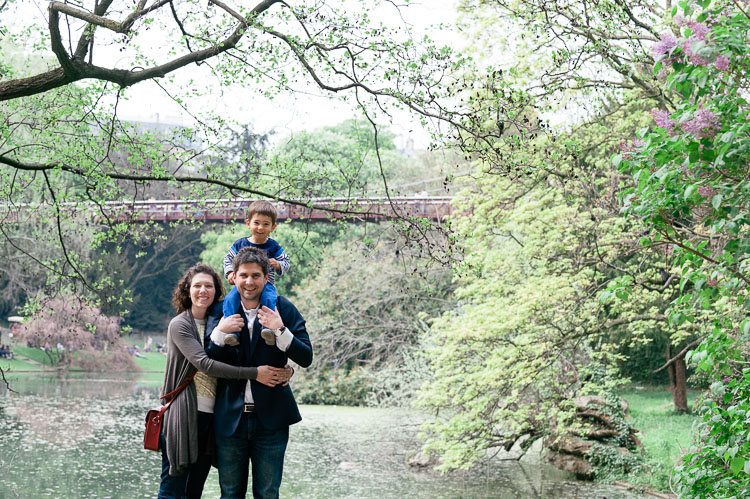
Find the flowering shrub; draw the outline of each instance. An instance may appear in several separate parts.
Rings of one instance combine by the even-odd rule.
[[[82,369],[88,371],[136,371],[137,367],[128,353],[120,334],[121,317],[110,317],[102,314],[98,308],[84,304],[80,299],[70,294],[65,293],[57,297],[49,297],[42,294],[36,296],[32,306],[27,306],[26,312],[30,317],[18,328],[18,338],[31,346],[43,349],[49,356],[51,361],[61,367]]]
[[[698,348],[689,357],[690,362],[714,378],[710,393],[698,404],[702,422],[698,425],[700,440],[687,454],[675,477],[683,497],[745,497],[750,491],[750,406],[750,370],[742,368],[747,364],[750,332],[748,289],[750,282],[750,181],[747,162],[750,157],[750,125],[748,121],[748,56],[750,21],[747,1],[709,1],[683,2],[672,10],[676,33],[664,33],[652,49],[657,61],[655,73],[664,78],[667,87],[678,100],[670,108],[652,111],[656,127],[638,132],[639,139],[612,160],[632,176],[637,184],[625,193],[625,210],[642,218],[649,228],[642,244],[670,248],[675,258],[673,271],[681,276],[681,296],[670,305],[670,321],[674,324],[695,320],[698,311],[713,313],[712,328]]]

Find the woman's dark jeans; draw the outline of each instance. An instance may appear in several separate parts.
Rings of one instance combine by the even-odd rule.
[[[160,489],[158,495],[158,499],[192,499],[201,497],[204,485],[212,464],[213,454],[212,448],[213,444],[213,414],[198,411],[198,429],[199,451],[198,460],[189,466],[187,471],[179,475],[169,475],[169,463],[167,458],[164,434],[160,435],[160,446],[162,454],[162,468]]]

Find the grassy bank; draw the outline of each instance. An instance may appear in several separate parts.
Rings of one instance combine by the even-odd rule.
[[[15,346],[11,348],[17,357],[23,357],[29,359],[34,362],[50,367],[54,366],[58,359],[58,357],[54,351],[48,353],[38,348],[34,348],[21,346]]]
[[[697,416],[690,414],[674,413],[672,395],[668,390],[659,389],[636,390],[631,388],[620,395],[629,403],[630,423],[639,430],[638,436],[643,443],[647,469],[643,472],[639,472],[626,476],[617,478],[630,483],[669,492],[669,481],[676,462],[680,459],[682,452],[689,447],[692,437],[692,426]],[[689,392],[688,397],[689,407],[692,409],[699,392]]]
[[[32,364],[26,360],[19,357],[14,358],[16,359],[0,359],[0,367],[7,373],[17,372],[38,371],[44,371],[45,368],[36,364]]]
[[[54,363],[52,363],[49,356],[42,349],[17,346],[11,347],[16,357],[16,360],[0,359],[0,365],[4,370],[27,371],[42,371],[51,369],[55,369]],[[153,352],[142,354],[144,358],[136,357],[132,357],[141,372],[148,373],[163,373],[166,362],[166,355]]]
[[[144,372],[159,373],[163,373],[166,365],[166,356],[167,355],[153,352],[142,354],[145,358],[135,357],[133,358],[137,366]]]

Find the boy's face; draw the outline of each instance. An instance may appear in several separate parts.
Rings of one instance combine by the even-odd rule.
[[[265,243],[267,239],[276,226],[272,221],[270,216],[259,214],[254,214],[251,219],[246,220],[246,226],[250,229],[252,242],[259,244]]]

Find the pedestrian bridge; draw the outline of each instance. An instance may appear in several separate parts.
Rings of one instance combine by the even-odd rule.
[[[317,198],[306,200],[271,201],[277,209],[279,221],[290,220],[325,221],[344,219],[351,222],[366,221],[377,221],[409,217],[428,219],[438,221],[451,214],[451,197],[426,197],[329,198]],[[248,207],[255,199],[167,200],[153,200],[108,202],[97,204],[67,204],[61,207],[63,212],[82,214],[87,218],[98,220],[104,219],[142,223],[151,222],[169,222],[190,220],[221,223],[244,220]]]

